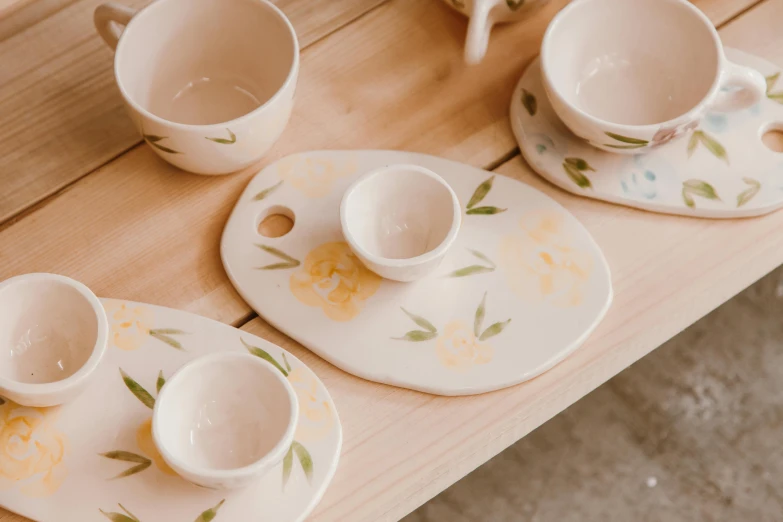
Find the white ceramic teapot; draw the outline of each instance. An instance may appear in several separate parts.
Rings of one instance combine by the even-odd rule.
[[[517,21],[529,15],[532,10],[545,4],[548,0],[443,0],[455,9],[470,17],[465,48],[465,61],[469,64],[478,64],[483,58],[487,49],[490,31],[495,23]]]

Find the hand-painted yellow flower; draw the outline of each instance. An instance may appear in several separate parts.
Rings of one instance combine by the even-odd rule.
[[[377,292],[382,279],[365,267],[351,251],[347,243],[340,242],[322,244],[310,252],[306,257],[301,269],[293,274],[290,279],[290,290],[299,301],[308,306],[321,307],[329,318],[336,321],[348,321],[359,315],[363,302]]]
[[[544,301],[557,306],[569,307],[581,304],[584,290],[593,268],[594,261],[590,254],[575,246],[573,236],[566,228],[564,214],[555,210],[530,212],[519,221],[523,233],[505,236],[501,241],[500,248],[499,263],[512,290],[521,297],[537,301]]]
[[[319,394],[317,379],[309,369],[302,367],[296,367],[289,373],[288,379],[294,388],[298,399],[300,414],[294,439],[300,442],[313,442],[321,440],[330,433],[334,425],[334,416],[328,400]]]
[[[479,343],[471,327],[461,320],[454,320],[446,325],[443,333],[437,340],[436,352],[441,363],[448,368],[462,372],[467,371],[470,367],[489,363],[495,353],[490,345]]]
[[[175,475],[176,473],[163,459],[154,443],[151,430],[152,424],[152,417],[140,424],[136,434],[136,440],[139,448],[144,455],[152,460],[161,471],[169,475]]]
[[[327,158],[314,158],[304,155],[296,155],[280,160],[277,165],[278,173],[281,179],[303,193],[309,198],[320,198],[329,194],[335,181],[340,178],[352,175],[358,170],[354,160],[334,160]]]
[[[115,346],[124,350],[135,350],[142,346],[149,334],[153,316],[151,310],[145,307],[129,305],[124,301],[105,301],[105,307],[110,324],[110,333],[111,339]]]
[[[55,409],[31,408],[23,407],[8,401],[0,407],[0,490],[17,486],[20,493],[33,497],[41,497],[51,495],[59,489],[67,474],[67,470],[63,460],[66,450],[66,440],[63,434],[57,432],[53,424]]]

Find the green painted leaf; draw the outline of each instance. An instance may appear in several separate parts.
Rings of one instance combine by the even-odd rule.
[[[584,171],[586,170],[595,172],[595,169],[591,167],[587,161],[579,158],[569,157],[571,158],[565,158],[565,163],[579,171]]]
[[[506,3],[508,7],[511,11],[516,11],[520,9],[524,4],[526,0],[506,0]]]
[[[217,515],[218,510],[222,506],[226,499],[223,499],[216,505],[212,507],[201,513],[201,515],[197,518],[196,518],[194,522],[211,522]]]
[[[490,191],[492,187],[495,176],[491,176],[477,187],[467,205],[467,209],[472,209],[476,205],[482,201]]]
[[[264,199],[278,189],[283,183],[282,179],[281,181],[261,191],[253,197],[253,201],[260,201]]]
[[[413,314],[409,312],[403,308],[400,309],[412,320],[420,327],[430,332],[436,332],[437,330],[435,326],[430,322],[424,318],[420,316]]]
[[[147,134],[143,134],[143,138],[149,142],[154,143],[162,140],[168,138],[166,137],[160,136]]]
[[[592,185],[589,179],[583,174],[575,168],[567,163],[563,163],[564,170],[570,179],[578,186],[583,189],[592,188]]]
[[[688,189],[689,193],[698,196],[708,199],[716,200],[720,200],[719,196],[712,185],[703,181],[691,179],[684,182],[683,186]]]
[[[280,263],[275,263],[256,268],[262,270],[277,270],[295,268],[300,264],[297,262],[293,263],[291,262],[278,262]]]
[[[163,342],[176,349],[184,350],[180,342],[166,334],[166,329],[159,330],[155,329],[149,331],[149,335],[154,338]],[[174,333],[183,333],[185,332],[176,331],[175,329]]]
[[[165,380],[164,375],[162,370],[160,370],[156,383],[156,390],[158,394],[160,393],[161,389],[165,383]]]
[[[146,406],[151,409],[154,408],[155,400],[148,392],[120,368],[120,372],[123,380],[127,388]]]
[[[536,145],[536,149],[539,154],[543,154],[547,149],[545,145],[541,144],[537,144],[539,145]]]
[[[761,188],[760,182],[754,179],[750,178],[743,178],[743,182],[749,186],[749,188],[742,192],[737,196],[737,207],[740,207],[744,205],[754,198],[757,195]]]
[[[525,108],[530,116],[535,116],[537,112],[537,101],[535,96],[531,93],[525,89],[522,89],[522,103]]]
[[[124,478],[141,472],[145,470],[151,466],[151,460],[150,462],[139,464],[128,469],[112,478],[112,480],[117,479]]]
[[[729,163],[726,150],[717,140],[703,131],[697,131],[693,134],[698,134],[700,140],[711,153],[716,157],[725,161]]]
[[[783,104],[783,92],[779,92],[781,93],[772,93],[768,95],[769,99],[781,104]]]
[[[626,145],[604,144],[605,148],[606,147],[617,149],[626,149],[626,150],[643,148],[647,146],[646,144]]]
[[[266,245],[256,244],[257,247],[272,255],[286,261],[283,263],[276,263],[257,268],[263,270],[272,270],[292,268],[298,267],[300,265],[300,261],[275,248]]]
[[[470,249],[467,250],[474,256],[484,261],[489,264],[492,268],[496,267],[495,263],[482,253],[476,250]]]
[[[610,137],[614,139],[623,143],[636,145],[640,146],[644,146],[648,145],[649,141],[647,140],[640,139],[628,137],[613,133],[609,132],[604,133]]]
[[[292,470],[293,462],[293,444],[289,449],[283,460],[283,476],[282,474],[283,488],[287,484]]]
[[[697,147],[700,142],[700,138],[699,135],[700,131],[695,131],[691,136],[688,144],[687,151],[689,159],[693,154]]]
[[[182,330],[169,328],[162,328],[158,329],[150,330],[157,333],[169,335],[174,335],[185,334],[189,333]]]
[[[504,329],[511,321],[511,319],[506,320],[508,321],[494,323],[489,327],[479,336],[479,340],[483,341],[495,336],[501,333]]]
[[[474,333],[476,337],[479,337],[485,315],[485,303],[487,295],[486,291],[481,302],[476,311],[474,321]]]
[[[241,341],[248,351],[252,354],[265,360],[270,363],[283,373],[284,376],[288,377],[288,372],[267,352],[261,348],[250,345],[243,340],[245,339],[241,339]]]
[[[480,207],[471,209],[466,212],[467,215],[492,215],[502,213],[508,209],[503,209],[495,207],[489,206],[487,207]]]
[[[162,145],[157,142],[161,139],[166,139],[164,138],[155,136],[156,140],[147,139],[148,143],[152,146],[164,152],[174,154],[180,154],[180,152]]]
[[[684,201],[687,206],[691,208],[695,208],[695,202],[688,192],[685,186],[682,190],[682,196]]]
[[[414,342],[419,342],[428,341],[433,339],[437,337],[437,332],[424,331],[420,330],[414,330],[406,333],[403,337],[393,338],[391,339],[396,340]]]
[[[120,504],[118,504],[120,507],[127,515],[121,513],[111,512],[106,512],[100,509],[99,510],[104,516],[113,522],[140,522],[138,518],[131,513]]]
[[[303,445],[296,441],[293,441],[292,447],[296,455],[308,481],[310,484],[312,482],[313,472],[313,461],[311,456],[307,449]]]
[[[236,136],[229,128],[226,129],[229,134],[230,138],[229,139],[221,138],[216,138],[208,137],[205,139],[221,144],[232,144],[236,143]]]
[[[282,358],[284,362],[286,370],[290,373],[292,369],[288,361],[287,360],[286,353],[284,352],[282,352]]]
[[[454,278],[465,277],[478,274],[494,272],[495,268],[493,267],[487,267],[479,265],[472,265],[452,272],[447,276]]]
[[[126,462],[141,463],[147,463],[151,462],[149,458],[127,451],[117,450],[103,453],[99,453],[99,455],[110,459],[122,461]]]
[[[765,78],[766,80],[766,94],[770,94],[772,89],[776,83],[780,75],[780,72],[779,72]]]

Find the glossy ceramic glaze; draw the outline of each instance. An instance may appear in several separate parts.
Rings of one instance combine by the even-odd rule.
[[[340,454],[342,431],[334,404],[320,379],[291,353],[244,331],[188,313],[134,302],[102,299],[109,320],[110,344],[92,385],[74,400],[56,408],[27,408],[6,400],[0,407],[0,506],[39,522],[78,522],[108,520],[151,522],[268,520],[278,522],[298,522],[304,520],[318,503],[334,474]],[[294,438],[281,462],[250,486],[229,492],[200,488],[178,476],[162,457],[152,438],[152,411],[174,373],[189,361],[214,353],[250,354],[271,364],[294,388],[300,408]]]
[[[96,296],[84,285],[72,279],[60,275],[39,273],[17,276],[0,283],[0,395],[25,406],[52,406],[71,401],[86,388],[93,379],[106,350],[108,331],[106,315]]]
[[[279,9],[265,0],[158,0],[137,13],[131,9],[115,4],[102,4],[95,11],[95,26],[111,48],[115,48],[115,77],[130,116],[146,141],[160,157],[182,169],[203,174],[223,174],[236,171],[260,159],[281,134],[290,116],[299,68],[299,50],[296,35],[289,21]],[[120,36],[112,23],[128,24]]]
[[[157,448],[168,465],[184,478],[197,485],[214,489],[233,489],[247,486],[257,481],[271,469],[282,461],[292,444],[299,415],[297,399],[293,387],[281,372],[268,362],[249,353],[226,352],[204,356],[185,365],[162,388],[156,401],[153,416],[153,437]]]
[[[517,21],[530,15],[533,10],[544,5],[549,0],[444,0],[448,5],[470,17],[465,48],[465,61],[469,64],[478,64],[486,54],[491,30],[495,23]]]
[[[242,194],[224,230],[220,251],[225,269],[241,295],[264,319],[335,365],[362,378],[442,395],[464,395],[489,391],[516,384],[544,372],[578,348],[602,319],[612,299],[609,269],[601,251],[578,221],[554,201],[523,183],[470,166],[427,155],[389,151],[323,151],[291,155],[261,170]],[[427,277],[407,284],[384,279],[366,268],[344,239],[338,210],[346,190],[365,173],[394,164],[416,165],[439,174],[459,198],[462,223],[456,239],[438,268]],[[264,237],[256,226],[272,209],[285,209],[296,218],[290,232],[278,238]],[[420,186],[411,186],[407,194],[414,201],[423,192]]]
[[[446,182],[433,171],[414,165],[389,165],[368,173],[360,178],[346,190],[340,205],[340,216],[343,235],[354,253],[366,267],[382,277],[392,280],[406,282],[421,279],[436,270],[456,238],[461,224],[461,210],[459,200]]]
[[[732,113],[708,112],[699,125],[682,140],[678,140],[639,156],[623,156],[602,151],[590,146],[571,133],[557,117],[545,94],[538,60],[530,65],[516,88],[511,106],[511,123],[524,157],[539,174],[560,187],[576,194],[658,212],[713,218],[729,218],[754,216],[770,212],[783,206],[783,156],[767,148],[760,139],[767,130],[783,128],[783,80],[779,80],[781,68],[759,58],[728,48],[727,56],[735,62],[762,71],[768,82],[767,96],[754,107]]]
[[[555,113],[577,135],[596,147],[611,152],[630,154],[645,152],[680,137],[697,126],[707,111],[730,111],[752,107],[764,97],[766,85],[763,77],[758,71],[732,63],[726,59],[719,37],[710,20],[692,4],[684,0],[575,0],[553,19],[542,42],[541,63],[544,86]],[[728,92],[727,87],[737,88]]]

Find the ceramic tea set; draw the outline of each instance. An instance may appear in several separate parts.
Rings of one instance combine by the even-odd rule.
[[[304,152],[283,158],[259,171],[238,200],[221,239],[221,255],[228,276],[244,299],[268,322],[336,366],[366,379],[441,395],[476,394],[511,386],[542,374],[578,348],[602,320],[612,301],[611,273],[602,252],[585,228],[557,202],[523,183],[443,158],[405,152],[355,150]],[[335,474],[343,434],[333,401],[319,378],[290,352],[241,330],[186,313],[150,305],[98,298],[81,283],[53,274],[28,274],[0,282],[0,336],[10,349],[0,353],[0,430],[17,444],[12,454],[0,452],[0,462],[12,462],[9,488],[0,488],[0,505],[36,520],[81,521],[97,517],[126,521],[244,519],[263,513],[270,521],[298,521],[310,514]],[[540,57],[523,73],[511,104],[512,126],[528,163],[542,176],[573,193],[656,211],[708,217],[735,217],[763,214],[783,205],[783,163],[761,144],[760,135],[780,124],[783,110],[775,93],[778,70],[769,62],[723,47],[710,20],[685,0],[575,0],[555,17],[545,34]],[[202,174],[226,174],[256,163],[278,139],[290,116],[299,68],[299,47],[294,29],[281,11],[266,0],[159,0],[138,12],[110,3],[95,9],[96,29],[115,53],[115,77],[130,116],[153,151],[176,167]],[[522,17],[544,0],[449,0],[449,4],[471,16],[465,59],[474,64],[485,54],[492,24]],[[261,226],[271,216],[285,216],[292,225],[282,234],[266,234]]]

